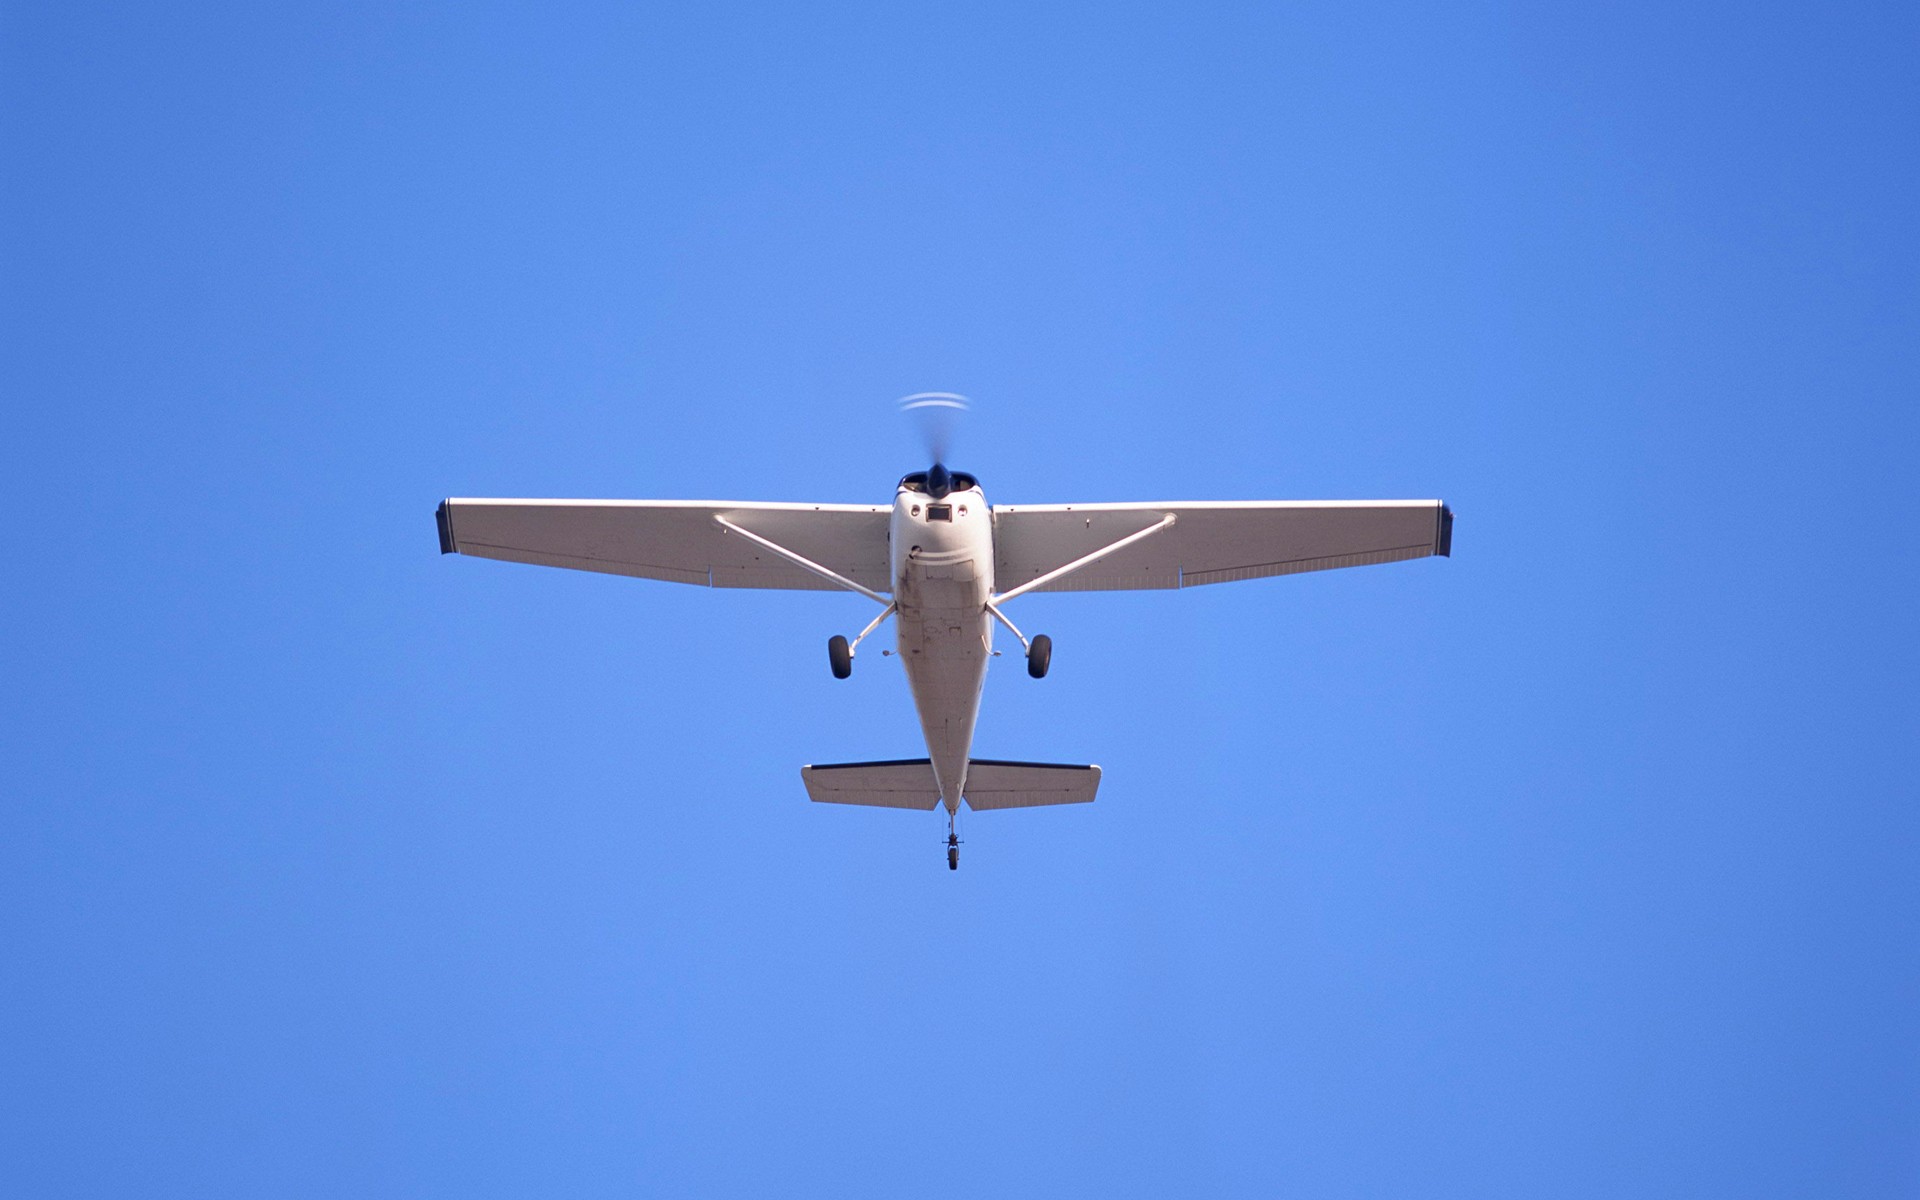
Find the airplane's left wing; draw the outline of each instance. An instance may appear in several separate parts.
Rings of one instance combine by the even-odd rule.
[[[888,553],[888,506],[698,501],[654,501],[456,498],[443,501],[437,512],[441,552],[719,587],[832,590],[836,586],[724,528],[716,516],[765,538],[873,590],[890,592]]]

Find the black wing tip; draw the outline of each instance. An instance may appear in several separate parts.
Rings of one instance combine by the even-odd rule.
[[[1450,557],[1454,518],[1454,514],[1449,506],[1442,501],[1439,511],[1436,537],[1435,554],[1439,556]]]
[[[441,554],[458,553],[451,527],[448,501],[444,500],[437,506],[436,517]]]

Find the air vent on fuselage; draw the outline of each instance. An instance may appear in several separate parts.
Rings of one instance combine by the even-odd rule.
[[[928,504],[927,509],[927,520],[932,521],[939,521],[952,522],[952,506],[947,504]]]

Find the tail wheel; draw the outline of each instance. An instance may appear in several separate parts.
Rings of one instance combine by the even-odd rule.
[[[1049,636],[1042,634],[1033,636],[1030,642],[1027,656],[1028,674],[1035,679],[1045,678],[1050,665],[1051,641]]]
[[[850,676],[852,668],[852,656],[847,638],[840,635],[835,635],[829,639],[828,648],[830,666],[833,676],[838,679],[845,679]]]

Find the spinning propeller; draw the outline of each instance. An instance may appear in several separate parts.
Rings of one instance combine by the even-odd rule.
[[[945,463],[952,436],[959,415],[969,409],[969,402],[966,397],[951,392],[923,392],[904,397],[898,402],[901,412],[911,415],[918,424],[932,465],[928,472],[927,493],[935,499],[942,499],[952,490],[952,476]]]

